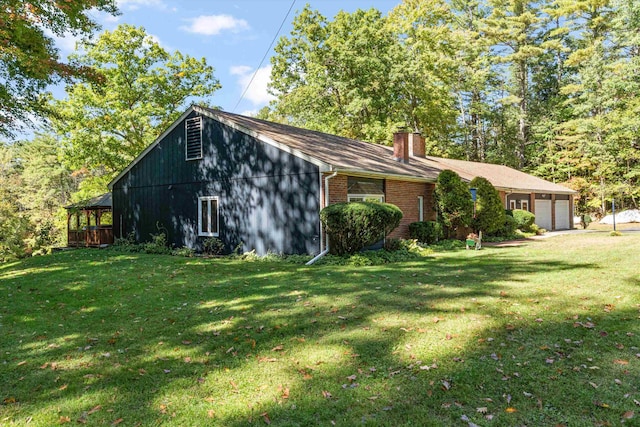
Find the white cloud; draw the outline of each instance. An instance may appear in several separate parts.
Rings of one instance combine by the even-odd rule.
[[[268,84],[270,83],[272,66],[268,65],[258,69],[252,82],[251,80],[254,70],[250,67],[240,65],[242,66],[234,66],[230,68],[230,74],[238,76],[237,82],[243,92],[247,86],[251,81],[251,86],[246,90],[245,97],[255,105],[264,105],[274,99],[274,96],[268,93]]]
[[[249,24],[243,19],[237,19],[230,15],[201,15],[187,20],[191,24],[187,26],[181,26],[180,29],[192,33],[211,36],[212,35],[217,35],[224,31],[230,31],[236,33],[250,28]]]

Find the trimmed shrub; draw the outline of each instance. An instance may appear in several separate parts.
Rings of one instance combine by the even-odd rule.
[[[518,227],[517,226],[517,222],[514,217],[513,217],[509,215],[505,215],[504,222],[502,228],[499,232],[498,234],[504,237],[510,237],[514,235]]]
[[[416,222],[409,224],[409,231],[411,239],[416,239],[419,243],[432,244],[438,241],[442,236],[442,225],[434,221],[423,221],[421,222]]]
[[[203,253],[211,255],[221,255],[224,250],[224,244],[219,238],[213,237],[209,237],[204,240],[203,245]]]
[[[534,223],[535,219],[535,215],[532,213],[525,210],[515,209],[513,212],[513,217],[516,221],[517,225],[517,228],[525,232],[530,232],[534,231],[531,228]]]
[[[442,224],[445,235],[448,238],[455,235],[458,228],[471,226],[473,203],[469,190],[458,174],[450,170],[444,170],[438,176],[435,189],[435,196],[438,213],[438,221]]]
[[[397,227],[402,217],[402,211],[396,206],[388,203],[370,202],[352,202],[348,203],[338,203],[327,206],[319,213],[323,226],[329,237],[330,252],[337,255],[352,254],[383,239],[392,230]]]
[[[475,208],[475,216],[472,222],[473,228],[477,231],[481,231],[488,235],[493,235],[500,232],[503,227],[505,220],[505,211],[498,192],[495,188],[486,178],[480,177],[475,177],[469,184],[469,188],[477,188]]]

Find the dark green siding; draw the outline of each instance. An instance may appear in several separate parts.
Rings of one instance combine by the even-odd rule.
[[[120,179],[113,186],[114,234],[118,236],[134,233],[138,241],[146,241],[160,230],[166,230],[170,243],[177,247],[185,246],[200,249],[204,237],[198,237],[197,202],[199,196],[215,196],[219,197],[220,237],[229,251],[242,242],[244,251],[255,249],[260,255],[270,251],[280,253],[318,253],[319,247],[319,167],[204,116],[203,121],[203,159],[185,161],[185,122],[180,123]]]

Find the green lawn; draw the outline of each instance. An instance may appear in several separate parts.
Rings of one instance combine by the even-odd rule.
[[[518,247],[486,247],[480,251],[437,252],[425,260],[366,267],[319,265],[310,267],[280,263],[126,254],[105,250],[77,250],[0,265],[0,425],[52,426],[61,424],[112,425],[238,426],[253,425],[301,426],[318,425],[465,425],[472,423],[483,426],[550,425],[583,426],[640,425],[640,234],[611,237],[605,232],[533,241]]]

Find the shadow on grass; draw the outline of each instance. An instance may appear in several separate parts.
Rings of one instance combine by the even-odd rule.
[[[125,418],[126,423],[198,425],[210,422],[228,425],[264,424],[267,419],[277,425],[351,424],[355,421],[373,425],[434,424],[458,422],[463,415],[482,423],[484,417],[477,409],[485,407],[500,425],[597,421],[600,408],[582,400],[584,385],[598,380],[600,372],[617,367],[612,360],[626,360],[634,337],[623,334],[630,311],[564,318],[562,312],[540,322],[513,315],[510,324],[504,325],[504,283],[515,283],[541,269],[549,273],[596,269],[596,264],[530,260],[489,251],[420,262],[361,268],[326,266],[308,268],[294,265],[115,254],[111,252],[81,251],[26,261],[0,271],[0,291],[3,295],[0,342],[2,350],[0,420],[23,420],[30,416],[41,425],[59,421],[59,417],[103,423]],[[620,390],[602,385],[603,401],[613,406]],[[567,309],[549,302],[553,310]],[[512,406],[517,412],[504,412]]]

